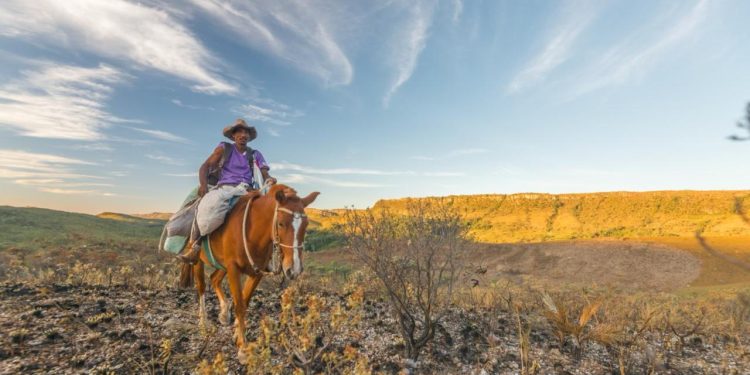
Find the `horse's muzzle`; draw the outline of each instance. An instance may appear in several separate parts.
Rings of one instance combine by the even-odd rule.
[[[294,280],[298,275],[293,272],[292,268],[290,268],[284,270],[284,275],[290,280]]]

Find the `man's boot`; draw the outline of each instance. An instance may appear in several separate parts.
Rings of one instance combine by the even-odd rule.
[[[189,264],[196,264],[199,259],[200,254],[200,250],[201,238],[194,241],[188,250],[176,256],[182,261]]]

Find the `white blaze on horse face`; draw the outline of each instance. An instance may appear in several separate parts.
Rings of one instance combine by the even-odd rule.
[[[302,218],[300,214],[295,214],[292,222],[292,226],[294,231],[293,246],[293,261],[294,259],[293,267],[293,271],[295,275],[299,275],[302,271],[301,266],[301,261],[299,253],[298,240],[299,230],[301,226],[302,222]]]

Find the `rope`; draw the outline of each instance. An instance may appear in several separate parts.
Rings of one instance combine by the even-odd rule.
[[[249,198],[244,211],[243,219],[242,230],[243,243],[245,252],[250,265],[255,273],[259,275],[273,274],[273,273],[265,271],[260,270],[255,263],[252,258],[249,251],[247,241],[247,219],[249,208],[253,200]],[[274,223],[276,218],[274,214]]]
[[[300,245],[295,246],[283,244],[279,241],[277,229],[278,219],[278,212],[281,211],[292,215],[295,217],[306,217],[306,215],[299,212],[295,212],[283,207],[279,207],[277,200],[275,203],[274,214],[272,222],[272,240],[273,244],[272,255],[273,272],[264,271],[259,269],[253,260],[250,254],[247,242],[247,218],[252,199],[249,198],[244,211],[242,229],[243,229],[243,243],[246,256],[250,265],[255,273],[261,275],[272,275],[279,274],[281,271],[279,255],[281,247],[291,248],[295,250],[299,248],[304,249],[304,242]]]

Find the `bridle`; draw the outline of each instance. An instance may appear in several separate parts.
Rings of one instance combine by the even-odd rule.
[[[272,227],[272,236],[273,240],[274,250],[279,247],[284,247],[288,248],[304,250],[304,241],[299,245],[288,245],[281,243],[280,239],[279,239],[277,230],[278,222],[278,212],[280,211],[292,215],[293,219],[293,223],[297,220],[300,224],[302,220],[308,216],[302,212],[297,211],[293,211],[283,207],[279,207],[276,201],[276,207],[274,213],[274,217]]]
[[[281,243],[277,230],[278,222],[278,213],[281,212],[292,215],[294,224],[295,221],[301,224],[301,221],[308,216],[302,212],[293,211],[283,207],[279,207],[278,201],[276,201],[272,223],[272,233],[273,249],[271,263],[273,272],[264,271],[257,267],[250,254],[247,243],[247,226],[246,224],[248,212],[252,201],[250,198],[246,205],[243,217],[243,243],[245,252],[249,263],[255,273],[261,275],[276,275],[281,273],[281,247],[292,248],[295,252],[298,248],[300,251],[304,249],[304,242],[298,245],[289,245]]]

